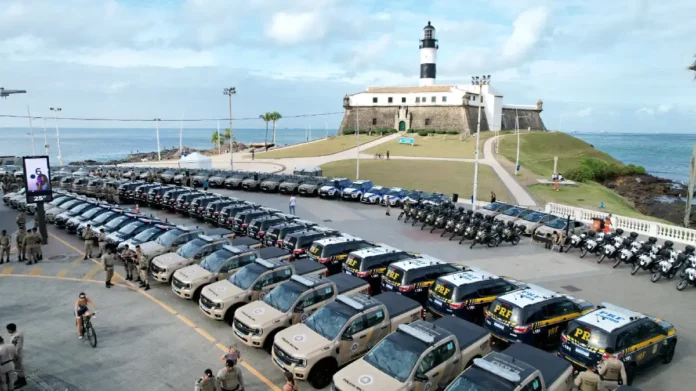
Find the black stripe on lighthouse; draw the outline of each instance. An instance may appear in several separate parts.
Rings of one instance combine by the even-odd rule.
[[[420,78],[423,79],[435,79],[436,77],[436,64],[432,63],[427,63],[429,64],[420,64],[421,69],[420,70]]]

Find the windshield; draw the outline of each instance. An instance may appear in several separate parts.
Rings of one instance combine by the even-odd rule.
[[[229,282],[238,287],[246,291],[257,279],[261,274],[267,270],[262,266],[258,264],[254,263],[255,264],[250,264],[244,267],[228,279]]]
[[[119,233],[124,235],[128,235],[132,233],[138,228],[144,224],[141,222],[134,222],[129,224],[128,224],[122,228],[118,231]]]
[[[61,205],[61,208],[68,209],[69,209],[75,205],[76,204],[83,201],[77,200],[72,200],[65,203],[66,204]]]
[[[351,314],[341,311],[338,304],[332,304],[322,308],[316,312],[305,321],[305,325],[325,338],[332,341],[338,334],[351,317]]]
[[[195,239],[190,241],[177,250],[176,253],[182,257],[188,259],[193,258],[198,249],[199,249],[208,242],[200,239]]]
[[[373,193],[373,194],[377,193],[377,194],[381,192],[382,190],[382,188],[373,187],[367,191],[369,192],[367,193]]]
[[[115,212],[108,212],[98,216],[98,217],[94,219],[94,223],[97,224],[101,224],[115,214]]]
[[[82,214],[82,217],[88,219],[105,210],[102,208],[92,208]]]
[[[107,228],[114,229],[117,227],[126,220],[129,218],[126,216],[121,216],[117,218],[116,218],[108,223],[106,226]]]
[[[245,178],[245,174],[236,174],[232,177],[234,178],[241,179]]]
[[[204,258],[200,265],[202,267],[206,270],[210,272],[216,272],[220,269],[223,264],[225,260],[229,259],[233,254],[230,251],[222,249],[215,252],[211,254]]]
[[[58,205],[63,202],[68,198],[66,197],[60,197],[53,200],[53,201],[48,204],[54,206]]]
[[[162,231],[158,228],[154,227],[145,230],[141,232],[137,235],[134,238],[135,241],[139,241],[141,243],[147,242],[148,241],[155,235],[159,232]]]
[[[270,291],[263,300],[265,303],[282,312],[287,313],[305,290],[304,286],[294,281],[287,281]]]
[[[517,216],[524,210],[521,208],[512,207],[502,213],[505,215],[510,216]]]
[[[595,327],[592,327],[586,324],[576,321],[571,321],[567,328],[566,335],[574,341],[584,345],[602,350],[606,349],[608,347],[613,347],[610,336],[605,331]]]
[[[535,213],[531,213],[528,215],[524,217],[524,220],[532,222],[539,222],[542,218],[546,216],[545,214],[536,212]]]
[[[422,193],[418,192],[412,192],[408,194],[407,197],[417,199],[421,196]]]
[[[70,212],[73,213],[78,213],[85,209],[86,207],[90,205],[91,204],[86,203],[82,203],[82,204],[74,206],[70,209]]]
[[[494,202],[489,204],[488,204],[483,207],[484,209],[494,211],[498,210],[502,205],[502,204],[498,202]]]
[[[387,194],[387,195],[392,196],[396,196],[400,195],[401,191],[402,190],[390,190]]]
[[[175,173],[175,171],[171,170],[167,170],[162,174],[165,175],[174,175]]]
[[[182,234],[184,233],[184,232],[178,229],[173,229],[162,235],[157,239],[156,243],[162,246],[167,247],[171,246],[174,241]]]
[[[557,220],[553,220],[545,224],[547,226],[553,228],[561,229],[565,227],[565,220],[561,219],[555,219]]]
[[[423,351],[411,339],[400,332],[396,332],[391,334],[383,340],[364,357],[364,361],[370,364],[382,372],[403,383],[410,375]]]
[[[476,367],[471,367],[456,379],[447,389],[447,391],[511,391],[516,388],[516,384],[510,382],[500,377],[483,370]]]
[[[521,308],[501,299],[496,299],[490,304],[489,310],[492,314],[494,318],[507,321],[515,325],[523,324],[524,320],[522,314],[522,310]]]

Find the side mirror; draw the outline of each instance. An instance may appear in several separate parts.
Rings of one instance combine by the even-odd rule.
[[[352,335],[343,334],[341,337],[341,340],[348,341],[352,341],[354,340]]]
[[[295,307],[293,311],[296,313],[300,313],[304,312],[304,307],[300,305],[299,305]]]
[[[418,373],[414,376],[414,380],[418,381],[419,382],[428,382],[429,380],[429,378],[423,374],[418,374]]]

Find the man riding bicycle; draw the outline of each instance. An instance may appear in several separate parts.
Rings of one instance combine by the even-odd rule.
[[[89,308],[87,307],[88,303],[93,305],[93,302],[88,298],[84,292],[81,292],[79,295],[74,307],[74,314],[76,317],[76,322],[79,338],[80,339],[84,339],[83,320],[83,316],[90,316]],[[92,314],[96,314],[95,310]]]

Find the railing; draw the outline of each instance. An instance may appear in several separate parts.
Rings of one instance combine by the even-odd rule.
[[[613,229],[620,228],[627,232],[636,232],[643,235],[655,237],[662,240],[668,240],[688,244],[696,244],[696,230],[676,226],[622,216],[613,214],[611,220]],[[602,212],[555,203],[546,204],[545,212],[560,216],[571,216],[572,219],[586,223],[592,223],[593,218],[606,219],[608,212]]]

